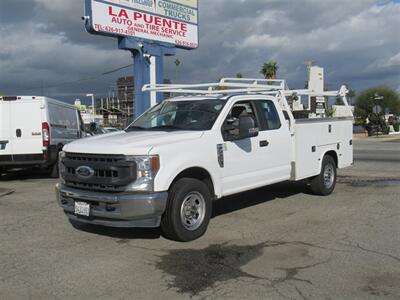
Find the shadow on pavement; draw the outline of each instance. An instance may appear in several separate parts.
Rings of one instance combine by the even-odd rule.
[[[235,211],[254,206],[277,199],[287,198],[297,194],[306,194],[313,195],[307,185],[307,181],[301,181],[297,182],[284,182],[250,191],[222,198],[214,201],[213,210],[213,218],[222,215],[231,213]]]
[[[49,174],[49,170],[28,169],[20,169],[16,170],[13,170],[6,173],[4,173],[0,174],[0,181],[9,181],[22,180],[20,181],[35,179],[52,179]]]
[[[286,182],[231,196],[214,201],[213,206],[213,214],[212,218],[229,213],[277,199],[283,199],[298,194],[311,194],[305,181],[300,182]],[[73,226],[78,230],[94,234],[106,236],[119,239],[118,243],[125,243],[132,239],[159,239],[162,235],[160,228],[153,229],[145,228],[114,228],[82,223],[73,221],[70,221]]]
[[[101,235],[119,239],[122,239],[117,242],[123,244],[125,240],[138,239],[157,239],[161,237],[161,230],[158,228],[152,229],[154,228],[117,228],[88,224],[72,221],[70,219],[70,222],[75,229],[93,234]]]

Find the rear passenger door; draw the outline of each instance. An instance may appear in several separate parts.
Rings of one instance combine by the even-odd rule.
[[[43,110],[41,100],[18,100],[12,102],[10,111],[11,121],[11,138],[13,155],[30,154],[43,154],[42,149],[43,145],[42,138],[42,116]]]
[[[291,167],[292,148],[291,135],[287,123],[276,99],[271,97],[270,99],[260,99],[254,101],[257,111],[259,122],[259,129],[258,144],[257,146],[259,161],[262,162],[263,168],[262,173],[266,184],[278,182],[290,179]]]

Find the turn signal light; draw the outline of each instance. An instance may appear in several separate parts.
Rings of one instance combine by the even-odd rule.
[[[153,172],[157,172],[160,168],[160,162],[158,154],[157,156],[153,156],[151,159],[151,165]]]

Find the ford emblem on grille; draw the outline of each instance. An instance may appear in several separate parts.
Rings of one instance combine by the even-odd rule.
[[[81,166],[76,169],[76,173],[78,176],[79,177],[83,179],[88,179],[92,177],[95,173],[95,171],[91,168],[87,166]]]

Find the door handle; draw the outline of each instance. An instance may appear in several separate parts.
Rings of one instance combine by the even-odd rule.
[[[261,141],[259,143],[260,147],[267,147],[269,144],[270,143],[266,140]]]
[[[17,129],[16,132],[16,137],[20,138],[22,136],[22,132],[21,129]]]

